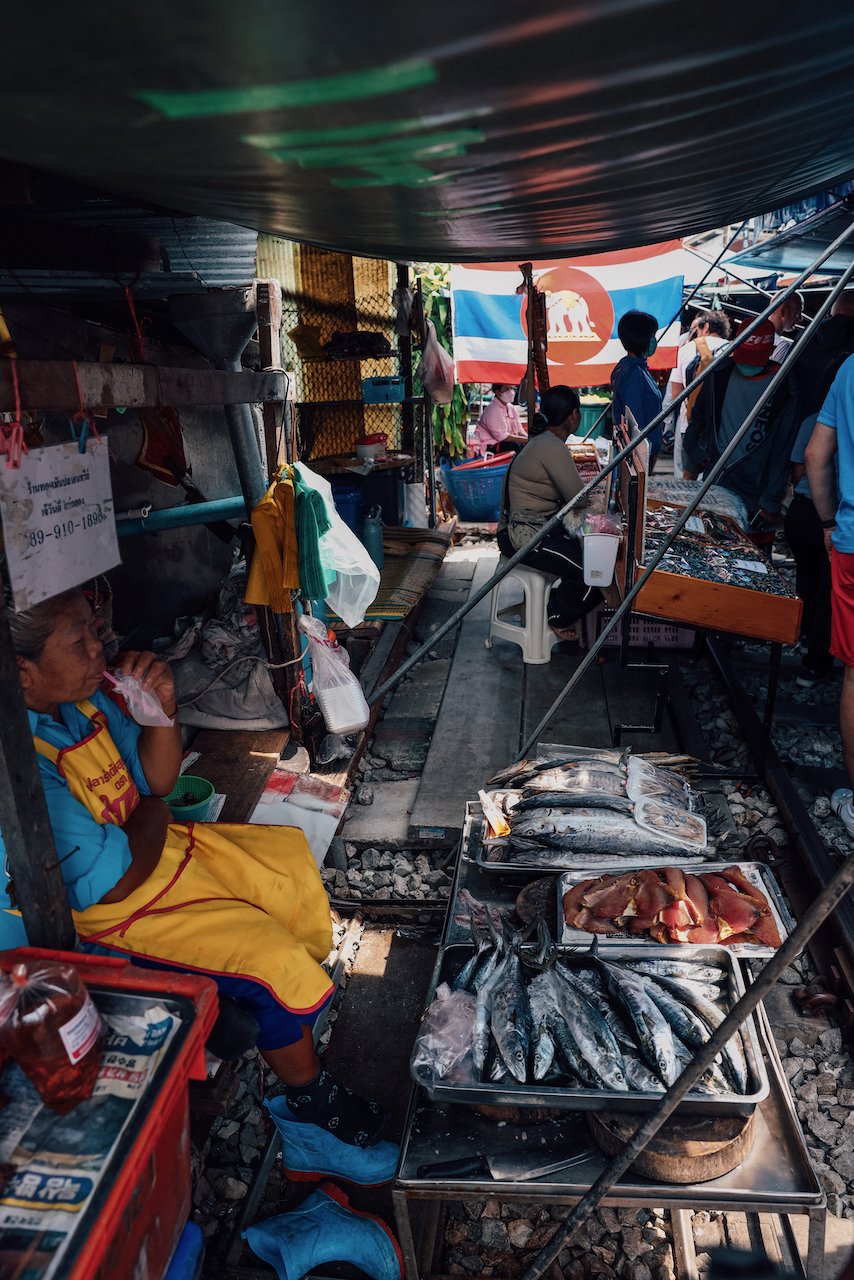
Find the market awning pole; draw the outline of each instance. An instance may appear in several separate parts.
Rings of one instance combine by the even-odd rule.
[[[381,688],[374,692],[368,700],[370,706],[385,697],[428,652],[450,631],[553,530],[559,526],[566,514],[584,501],[652,431],[672,413],[707,377],[711,376],[736,345],[743,341],[832,254],[854,233],[854,217],[847,228],[788,286],[746,327],[735,342],[719,352],[705,369],[664,408],[586,486],[546,521],[527,543],[502,565],[498,567],[492,577],[414,651]],[[797,343],[786,360],[790,366],[801,343]],[[675,536],[675,531],[663,545],[666,550]],[[820,312],[813,324],[821,318]],[[597,644],[596,652],[602,647]]]
[[[537,740],[543,730],[595,660],[611,632],[630,609],[634,601],[719,474],[724,470],[729,459],[747,432],[802,354],[814,329],[829,311],[835,299],[844,289],[854,272],[854,261],[843,274],[809,325],[801,341],[793,347],[785,362],[773,376],[754,407],[702,481],[701,485],[677,519],[672,529],[648,563],[643,572],[626,595],[563,689],[522,747],[517,759],[523,758]],[[848,232],[854,229],[853,221]]]
[[[673,1113],[679,1103],[710,1066],[732,1036],[755,1009],[854,885],[854,859],[848,858],[810,906],[793,932],[764,967],[710,1038],[691,1060],[677,1080],[665,1093],[659,1105],[639,1127],[623,1148],[584,1195],[547,1245],[522,1274],[521,1280],[539,1280],[557,1256]]]
[[[3,835],[10,880],[14,890],[14,904],[19,908],[30,945],[56,950],[76,950],[76,934],[56,853],[55,845],[8,623],[4,611],[0,608],[0,704],[3,708],[3,721],[0,733],[0,829]]]

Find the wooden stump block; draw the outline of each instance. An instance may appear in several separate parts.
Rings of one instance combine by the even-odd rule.
[[[557,904],[557,876],[551,875],[531,882],[522,888],[516,898],[515,907],[516,913],[523,924],[529,924],[539,916],[544,918],[553,936],[555,931]]]
[[[636,1172],[657,1181],[681,1184],[705,1182],[722,1176],[743,1163],[752,1148],[755,1129],[755,1115],[746,1117],[672,1116],[630,1167]],[[589,1129],[595,1141],[606,1154],[612,1156],[619,1153],[646,1117],[642,1114],[597,1112],[586,1112]]]

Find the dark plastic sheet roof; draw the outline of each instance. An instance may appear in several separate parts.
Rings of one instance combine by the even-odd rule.
[[[0,156],[158,205],[205,215],[346,251],[398,259],[475,260],[551,256],[629,247],[708,229],[794,201],[854,174],[854,5],[842,0],[820,4],[605,0],[511,3],[506,0],[437,0],[423,5],[255,0],[145,0],[83,0],[82,4],[8,5],[3,24],[4,81],[0,94]]]

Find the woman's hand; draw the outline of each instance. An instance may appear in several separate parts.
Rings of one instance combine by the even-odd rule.
[[[173,675],[169,663],[149,651],[127,651],[118,655],[116,665],[118,670],[137,679],[144,689],[152,691],[158,699],[165,714],[171,717],[175,716],[177,709]]]

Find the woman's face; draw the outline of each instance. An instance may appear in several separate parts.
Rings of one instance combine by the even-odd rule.
[[[95,629],[95,623],[90,606],[83,595],[71,597],[64,607],[38,661],[19,657],[19,672],[27,706],[34,711],[53,712],[60,703],[79,701],[92,695],[100,683],[104,668],[104,651]]]

